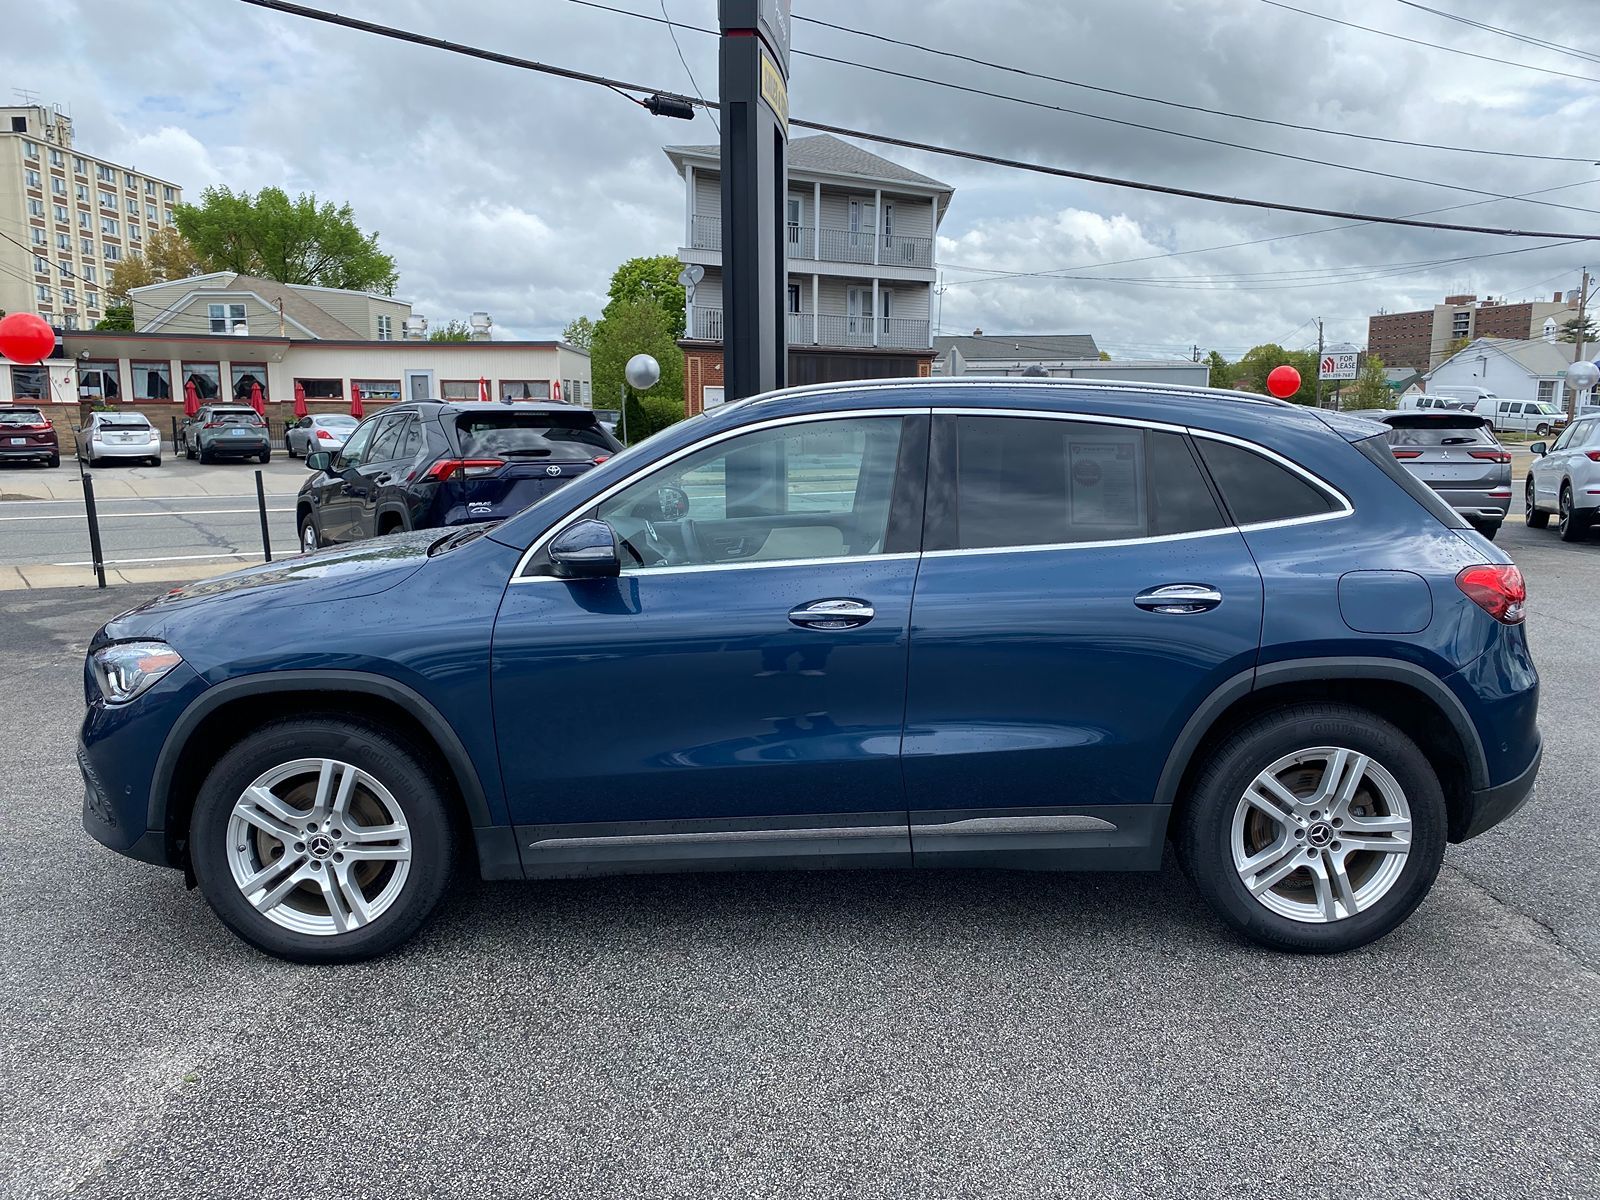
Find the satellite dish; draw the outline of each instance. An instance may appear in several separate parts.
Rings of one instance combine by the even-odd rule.
[[[704,277],[705,271],[703,266],[696,264],[688,264],[682,270],[677,278],[679,283],[686,288],[694,288]]]

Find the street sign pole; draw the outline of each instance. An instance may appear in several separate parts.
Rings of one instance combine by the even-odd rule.
[[[730,401],[782,387],[786,380],[786,219],[790,0],[719,0],[720,38],[719,73],[725,396]]]

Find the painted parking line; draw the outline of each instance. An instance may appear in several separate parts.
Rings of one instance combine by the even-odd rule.
[[[172,517],[253,514],[261,512],[257,507],[249,508],[186,510],[155,510],[136,512],[97,513],[98,519]],[[82,511],[74,513],[29,515],[0,517],[0,522],[14,522],[80,519],[83,515]],[[288,513],[295,510],[285,508],[268,508],[266,513]]]

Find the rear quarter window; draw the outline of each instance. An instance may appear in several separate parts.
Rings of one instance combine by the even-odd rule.
[[[1469,523],[1439,497],[1437,493],[1423,483],[1396,461],[1387,438],[1379,436],[1356,442],[1352,444],[1418,503],[1448,528],[1457,529],[1470,528]]]
[[[1237,524],[1245,525],[1267,523],[1321,515],[1335,510],[1336,504],[1328,494],[1296,473],[1263,455],[1240,446],[1199,437],[1196,442],[1204,462]]]

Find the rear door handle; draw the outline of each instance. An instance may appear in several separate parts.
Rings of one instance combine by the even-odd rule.
[[[1219,606],[1223,600],[1222,593],[1209,585],[1186,583],[1163,585],[1147,589],[1134,596],[1134,603],[1140,608],[1153,612],[1171,614],[1187,614],[1208,611]]]
[[[798,626],[820,630],[841,630],[859,627],[873,619],[875,611],[868,602],[851,598],[832,598],[817,600],[793,609],[789,614],[789,620]]]

